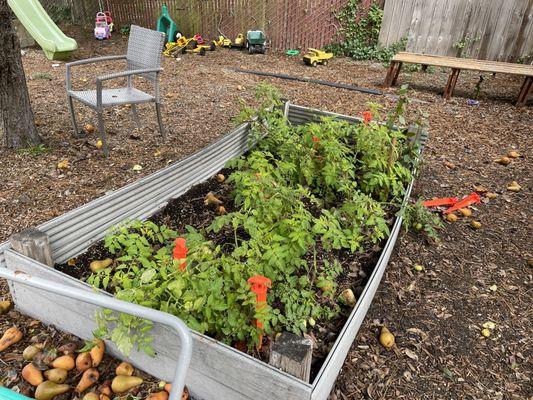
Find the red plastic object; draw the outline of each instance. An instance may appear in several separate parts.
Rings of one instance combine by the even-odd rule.
[[[454,205],[443,212],[445,214],[449,214],[457,210],[468,206],[474,204],[478,204],[482,201],[481,200],[479,196],[475,191],[461,200]]]
[[[251,284],[251,289],[256,295],[256,310],[260,310],[262,308],[266,305],[267,297],[266,295],[268,290],[271,286],[271,280],[261,275],[257,275],[248,279],[248,283]],[[256,319],[256,326],[261,329],[263,328],[262,322]],[[257,348],[260,349],[262,344],[262,340],[263,336],[260,333],[259,340],[259,344]]]
[[[447,206],[451,206],[455,205],[458,201],[458,197],[449,197],[447,198],[439,198],[431,200],[424,201],[422,204],[426,207],[431,208],[429,207]]]
[[[371,121],[373,117],[371,112],[369,111],[365,111],[362,113],[363,117],[364,123],[367,123]]]
[[[201,35],[199,34],[195,34],[193,37],[193,38],[197,43],[197,44],[201,45],[205,44],[205,42]]]
[[[179,261],[184,260],[180,263],[180,267],[181,271],[185,270],[187,264],[185,260],[188,252],[188,249],[186,245],[186,241],[185,239],[180,237],[175,239],[175,246],[173,252],[173,257],[174,259]]]

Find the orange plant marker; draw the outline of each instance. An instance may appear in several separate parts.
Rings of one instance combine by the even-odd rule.
[[[457,210],[468,206],[474,204],[478,204],[482,201],[481,200],[479,196],[476,192],[474,192],[469,195],[465,197],[454,205],[443,212],[443,214],[448,214],[453,212]]]
[[[256,310],[263,309],[267,302],[267,291],[271,286],[271,280],[261,275],[257,275],[248,279],[248,283],[251,284],[251,289],[256,295]],[[264,335],[260,334],[259,339],[259,344],[257,348],[258,350],[261,349],[263,336]],[[261,329],[263,328],[263,323],[257,319],[256,322],[256,326]]]
[[[180,237],[175,239],[175,246],[173,252],[173,258],[179,262],[180,262],[180,267],[181,271],[184,271],[186,267],[187,263],[186,261],[186,257],[188,250],[185,239]]]

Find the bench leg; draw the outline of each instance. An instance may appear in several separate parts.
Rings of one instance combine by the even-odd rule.
[[[396,62],[392,60],[388,69],[384,84],[385,87],[390,87],[392,83],[394,73],[396,65]]]
[[[459,75],[460,69],[453,68],[451,73],[449,77],[445,88],[444,91],[443,97],[447,100],[451,98],[454,89]]]
[[[393,86],[395,86],[401,69],[402,67],[402,62],[398,62],[396,66],[396,71],[395,69],[391,84]]]
[[[518,99],[516,105],[517,106],[523,106],[525,105],[529,95],[533,88],[533,77],[526,77],[519,93]]]

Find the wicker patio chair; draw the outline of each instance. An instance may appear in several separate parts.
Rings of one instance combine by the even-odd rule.
[[[135,104],[154,102],[160,131],[164,140],[166,136],[161,115],[161,106],[159,90],[159,74],[161,70],[161,58],[165,37],[163,33],[132,25],[126,55],[100,57],[77,61],[66,64],[66,79],[68,103],[75,135],[79,134],[78,127],[73,106],[73,98],[95,110],[98,115],[98,128],[103,144],[104,154],[108,158],[109,152],[105,131],[103,115],[104,108],[125,104],[131,104],[133,118],[136,124],[141,124]],[[96,77],[96,90],[77,91],[72,89],[71,78],[71,70],[73,66],[97,63],[112,60],[126,60],[126,67],[124,71]],[[154,91],[153,95],[144,92],[134,87],[133,76],[139,76],[152,82]],[[113,79],[127,77],[127,87],[103,89],[103,82]]]

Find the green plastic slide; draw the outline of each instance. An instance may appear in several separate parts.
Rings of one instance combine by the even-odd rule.
[[[77,42],[63,33],[52,20],[46,12],[38,0],[8,0],[9,5],[19,20],[44,51],[48,59],[53,60],[64,60],[69,58],[72,52],[78,48]]]
[[[157,31],[165,33],[166,35],[165,42],[174,42],[176,39],[176,35],[178,32],[178,28],[177,26],[170,16],[166,5],[163,5],[161,14],[157,21]]]

